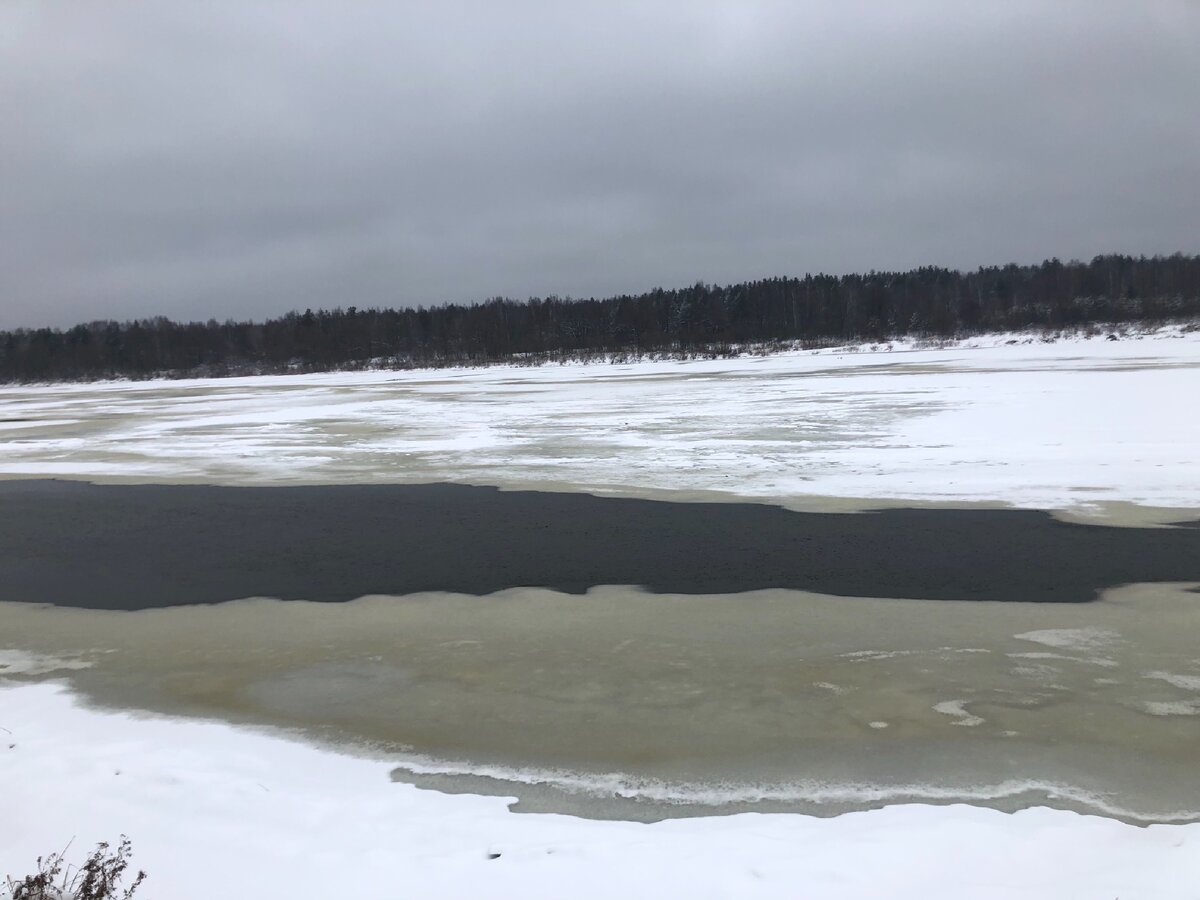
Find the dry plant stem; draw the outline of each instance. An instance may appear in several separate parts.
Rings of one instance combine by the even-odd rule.
[[[128,868],[132,853],[130,840],[122,834],[117,850],[111,850],[109,842],[101,842],[80,867],[67,866],[63,863],[71,843],[62,851],[37,859],[37,872],[18,881],[8,876],[6,893],[9,900],[130,900],[147,876],[140,869],[129,887],[123,889],[122,880]]]

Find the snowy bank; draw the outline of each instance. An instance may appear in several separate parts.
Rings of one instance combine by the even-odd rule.
[[[0,790],[6,813],[0,820],[0,872],[25,874],[37,856],[60,848],[73,836],[78,849],[125,832],[134,840],[135,864],[149,871],[145,894],[164,900],[277,897],[495,898],[588,897],[934,898],[1195,897],[1200,878],[1200,824],[1135,827],[1107,819],[1039,808],[1011,815],[967,806],[896,806],[829,819],[763,814],[669,820],[649,825],[508,812],[505,799],[443,794],[388,782],[388,762],[354,758],[224,725],[100,712],[80,707],[61,685],[43,684],[0,688],[0,718],[6,741],[0,756]]]

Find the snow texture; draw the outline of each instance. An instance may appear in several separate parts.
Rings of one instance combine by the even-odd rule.
[[[185,381],[116,382],[0,389],[0,475],[254,483],[445,481],[642,495],[682,492],[801,505],[813,497],[962,502],[995,501],[1026,507],[1087,510],[1109,500],[1154,506],[1200,508],[1200,418],[1187,405],[1200,391],[1200,331],[1169,329],[1115,341],[1080,337],[1048,343],[1029,336],[995,336],[930,348],[900,343],[719,360],[346,373]]]
[[[708,361],[384,372],[0,388],[0,475],[268,484],[328,482],[445,481],[628,494],[744,498],[802,506],[811,497],[991,502],[1076,510],[1119,499],[1152,506],[1200,508],[1200,418],[1186,406],[1200,389],[1200,332],[1168,329],[1151,336],[1046,342],[1027,336],[1000,336],[927,348],[896,344]],[[650,825],[509,812],[506,798],[443,794],[389,781],[389,761],[357,758],[227,725],[126,715],[82,708],[59,684],[0,686],[0,874],[25,875],[38,855],[129,835],[149,878],[145,892],[161,900],[279,897],[514,898],[589,897],[1026,898],[1097,897],[1194,898],[1200,881],[1200,824],[1133,826],[1105,818],[1035,807],[1012,815],[968,806],[899,805],[827,819],[775,813],[676,819]],[[1059,628],[1017,636],[1053,649],[1096,652],[1111,644],[1113,634]],[[4,651],[0,675],[38,674],[85,663]],[[1151,703],[1154,715],[1195,715],[1200,700]],[[935,707],[965,725],[975,724],[963,700],[948,700]],[[1191,677],[1152,671],[1145,677],[1192,689]]]
[[[508,812],[504,798],[444,794],[389,782],[387,761],[350,757],[225,725],[130,716],[81,708],[60,685],[40,684],[0,688],[0,713],[8,746],[0,751],[0,790],[6,813],[0,820],[0,873],[25,874],[37,856],[62,847],[73,836],[76,849],[125,833],[134,840],[135,864],[150,873],[143,892],[160,900],[281,897],[487,898],[823,898],[1045,898],[1080,897],[1193,898],[1200,879],[1200,824],[1137,827],[1104,818],[1039,808],[1008,814],[966,806],[900,805],[828,819],[782,814],[676,819],[649,825]]]

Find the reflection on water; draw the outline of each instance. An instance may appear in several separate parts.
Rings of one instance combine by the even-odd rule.
[[[365,598],[345,605],[249,600],[215,606],[114,613],[0,603],[0,678],[65,678],[99,703],[286,727],[387,755],[402,765],[397,777],[452,790],[494,791],[521,797],[521,807],[643,818],[720,809],[788,809],[832,813],[897,799],[972,800],[1005,809],[1035,802],[1106,812],[1141,821],[1200,817],[1200,641],[1200,598],[1185,586],[1142,585],[1111,592],[1101,603],[1074,605],[963,603],[828,597],[787,591],[705,596],[656,595],[625,588],[601,588],[583,597],[518,589],[482,598],[443,594]]]

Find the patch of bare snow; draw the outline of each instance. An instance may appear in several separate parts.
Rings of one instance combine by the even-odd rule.
[[[956,718],[954,724],[966,727],[975,727],[984,723],[985,719],[968,711],[966,707],[968,701],[959,699],[939,702],[932,708],[938,713]]]
[[[41,675],[63,670],[77,670],[91,667],[92,663],[77,657],[63,657],[9,648],[11,649],[0,649],[0,680],[6,676],[21,675]]]
[[[1113,819],[1039,807],[1012,814],[963,805],[896,805],[827,819],[787,813],[670,819],[650,824],[509,812],[507,798],[445,794],[389,781],[389,761],[352,757],[218,723],[128,716],[79,707],[62,685],[42,684],[0,688],[0,719],[15,747],[0,753],[0,873],[25,874],[40,856],[71,841],[82,849],[124,833],[133,839],[134,865],[149,872],[144,893],[162,900],[211,900],[212,896],[313,898],[344,897],[535,898],[784,898],[932,900],[966,897],[1148,897],[1190,900],[1200,879],[1200,824],[1132,826]],[[1054,785],[999,785],[994,790],[1055,792]]]
[[[1014,635],[1014,638],[1056,648],[1088,653],[1103,652],[1121,639],[1119,634],[1114,630],[1091,626],[1084,627],[1036,630]],[[1087,661],[1099,663],[1105,657],[1089,657]]]
[[[1144,677],[1163,681],[1185,690],[1200,691],[1200,675],[1187,675],[1161,671],[1154,671],[1145,673]]]

